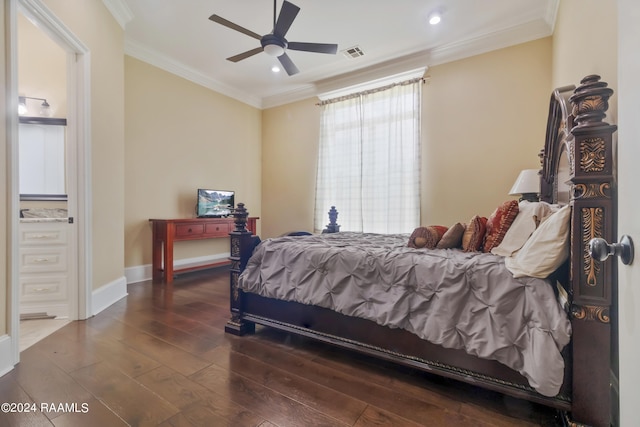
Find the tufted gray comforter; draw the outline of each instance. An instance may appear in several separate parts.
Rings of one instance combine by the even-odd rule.
[[[548,281],[532,278],[514,279],[500,256],[446,249],[414,249],[407,247],[408,235],[384,235],[341,232],[342,233],[295,237],[286,237],[265,240],[256,249],[240,279],[240,289],[263,296],[325,307],[350,316],[361,317],[389,327],[405,329],[431,342],[448,348],[463,349],[471,355],[496,360],[521,373],[535,390],[546,396],[556,396],[563,381],[564,362],[560,352],[570,339],[571,326]]]

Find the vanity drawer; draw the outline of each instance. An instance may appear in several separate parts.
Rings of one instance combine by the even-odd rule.
[[[56,245],[66,245],[68,241],[68,234],[67,230],[68,224],[63,222],[45,223],[21,223],[19,229],[19,240],[21,246],[33,246]]]
[[[205,235],[212,237],[228,237],[230,230],[230,224],[227,222],[222,222],[220,223],[209,223],[205,224]]]
[[[45,276],[20,277],[20,302],[36,302],[41,301],[64,300],[67,298],[66,285],[67,279],[66,275],[49,275]]]
[[[19,250],[20,258],[20,273],[66,272],[68,268],[67,250],[66,247],[24,247]]]
[[[205,225],[202,223],[194,223],[192,224],[177,224],[175,234],[176,238],[186,238],[193,237],[195,238],[203,236]]]

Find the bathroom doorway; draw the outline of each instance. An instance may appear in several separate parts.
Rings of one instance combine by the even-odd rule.
[[[19,342],[21,317],[61,319],[65,322],[86,318],[90,312],[90,249],[89,198],[90,181],[88,172],[90,143],[89,136],[89,80],[90,70],[89,51],[53,13],[49,11],[41,0],[18,0],[10,9],[11,55],[10,91],[20,102],[27,101],[26,110],[12,125],[12,159],[11,178],[19,185],[12,185],[12,202],[9,206],[15,231],[12,240],[12,267],[16,273],[12,282],[12,292],[10,325],[15,364],[19,361],[19,351],[25,346]],[[63,125],[63,184],[50,193],[45,187],[43,194],[19,189],[21,174],[19,157],[20,145],[19,130],[25,116],[29,125],[45,126],[42,132],[47,133],[47,125]],[[47,325],[41,327],[43,335],[52,331],[58,326]],[[56,300],[56,307],[47,308],[45,301]],[[43,298],[38,302],[38,293],[50,294],[53,298]],[[50,247],[39,247],[41,242],[51,242]],[[50,231],[47,227],[53,224],[61,226]],[[31,305],[26,311],[22,305],[26,301]],[[45,271],[50,267],[55,271],[50,274]],[[37,142],[32,148],[47,143]],[[67,270],[61,273],[61,264]],[[23,222],[30,226],[23,229]],[[45,158],[53,157],[48,153]]]

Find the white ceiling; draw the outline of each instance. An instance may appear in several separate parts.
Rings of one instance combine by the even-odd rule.
[[[552,35],[559,0],[290,0],[301,9],[285,37],[290,41],[338,44],[338,54],[332,55],[294,51],[286,52],[300,70],[299,74],[289,76],[283,71],[274,74],[270,68],[279,61],[263,52],[236,63],[230,62],[226,58],[260,46],[258,40],[208,20],[213,13],[261,35],[271,32],[273,24],[273,0],[103,0],[125,30],[125,50],[127,54],[258,108],[266,108],[309,97],[322,92],[408,70],[434,65]],[[348,59],[341,51],[354,46],[360,47],[365,55],[355,59]],[[442,11],[443,21],[436,26],[428,25],[428,16],[435,10]],[[283,0],[277,0],[278,13]]]

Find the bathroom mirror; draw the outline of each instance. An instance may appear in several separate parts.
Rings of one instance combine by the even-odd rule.
[[[36,117],[25,117],[21,116],[19,120],[19,184],[20,200],[67,200],[65,161],[66,119],[60,118]]]

